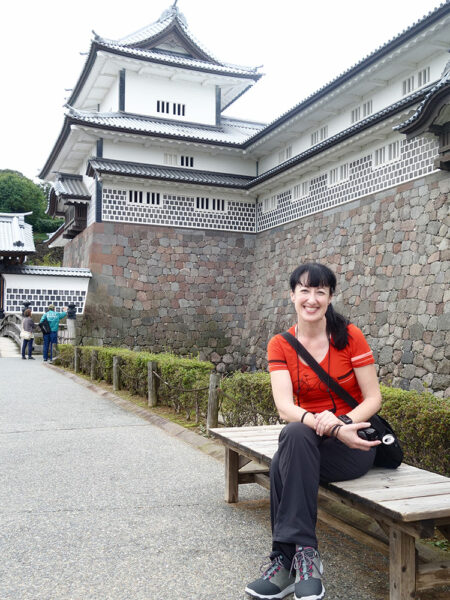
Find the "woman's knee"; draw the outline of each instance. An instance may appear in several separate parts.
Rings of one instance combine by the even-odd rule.
[[[280,435],[280,442],[285,440],[289,440],[295,442],[302,442],[305,440],[313,440],[315,436],[315,432],[309,427],[305,424],[300,422],[291,422],[286,425],[283,429]]]

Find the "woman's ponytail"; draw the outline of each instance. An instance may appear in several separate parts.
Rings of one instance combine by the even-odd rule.
[[[340,350],[346,347],[348,343],[348,329],[349,321],[342,315],[335,311],[331,303],[330,303],[325,314],[327,325],[327,333],[332,337],[333,345],[339,350]]]

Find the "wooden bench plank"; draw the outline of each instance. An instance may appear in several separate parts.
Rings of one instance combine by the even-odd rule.
[[[369,499],[375,501],[382,502],[390,500],[396,500],[417,498],[429,496],[437,496],[450,493],[450,482],[440,482],[426,485],[417,485],[386,487],[379,489],[370,489],[364,491],[364,496]]]

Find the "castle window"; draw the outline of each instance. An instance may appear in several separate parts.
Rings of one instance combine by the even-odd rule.
[[[400,159],[401,154],[400,141],[396,140],[397,141],[391,142],[386,145],[376,149],[373,156],[373,167],[378,167],[383,165],[389,162],[392,162]]]
[[[364,118],[372,114],[373,110],[373,101],[371,100],[366,101],[368,102],[363,103],[363,107],[362,105],[363,111],[363,118]]]
[[[138,204],[142,204],[143,202],[143,192],[141,191],[133,190],[129,190],[129,202],[131,203]]]
[[[160,205],[160,193],[154,192],[147,192],[147,204],[150,205]]]
[[[164,153],[164,164],[168,165],[169,166],[177,166],[178,164],[178,156],[175,154],[168,153]]]
[[[328,126],[324,126],[311,134],[311,144],[312,146],[324,140],[328,137]]]
[[[414,91],[414,74],[406,79],[402,82],[402,94],[403,96],[407,95],[413,91]]]
[[[173,114],[179,116],[185,116],[185,104],[177,103],[173,103],[173,107],[172,105],[173,110]]]
[[[188,167],[194,167],[194,157],[190,156],[181,155],[180,160],[180,162],[181,166]]]
[[[283,163],[284,162],[292,157],[292,146],[288,146],[279,151],[278,156],[278,160],[279,164]]]
[[[309,195],[310,187],[310,182],[309,180],[305,180],[294,186],[292,192],[292,201],[295,201],[303,198]]]
[[[169,114],[169,107],[170,103],[166,101],[160,100],[158,100],[157,103],[157,112]]]
[[[267,197],[263,199],[262,204],[262,212],[265,213],[269,212],[276,209],[277,207],[277,197],[278,196],[274,195],[273,196]]]
[[[430,82],[430,67],[426,67],[418,72],[418,87],[421,87],[425,85]]]
[[[331,185],[336,185],[340,183],[349,179],[349,163],[344,163],[333,168],[329,171],[328,178],[328,185],[333,186]]]
[[[361,120],[361,107],[357,107],[351,111],[351,122],[352,124],[357,122]]]
[[[227,202],[223,199],[204,197],[196,197],[196,202],[195,206],[197,210],[203,210],[213,212],[225,212],[227,208]]]

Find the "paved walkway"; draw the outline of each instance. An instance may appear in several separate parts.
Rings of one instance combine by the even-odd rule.
[[[19,357],[20,353],[18,345],[9,337],[0,337],[0,358],[15,357]]]
[[[39,356],[34,362],[9,357],[0,359],[0,600],[176,600],[244,600],[244,584],[256,576],[262,559],[270,549],[270,533],[268,493],[256,485],[244,485],[238,505],[227,505],[223,500],[224,477],[221,462],[175,437],[69,377],[45,365]],[[337,600],[383,600],[387,592],[386,559],[330,529],[320,528],[322,552],[326,570],[327,598]]]

